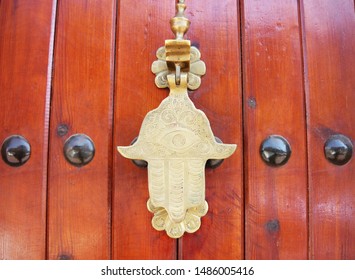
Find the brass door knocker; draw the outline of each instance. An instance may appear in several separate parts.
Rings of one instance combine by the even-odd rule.
[[[165,230],[171,238],[180,238],[185,232],[192,233],[198,230],[201,224],[201,218],[208,212],[208,205],[205,199],[205,166],[208,159],[223,159],[232,155],[236,148],[236,144],[228,144],[218,143],[215,138],[206,115],[195,107],[188,95],[188,89],[193,90],[197,89],[201,83],[201,76],[205,74],[206,68],[204,62],[200,60],[200,53],[198,49],[190,46],[190,41],[182,38],[189,28],[190,22],[185,16],[184,12],[186,8],[184,1],[180,0],[177,4],[177,15],[171,19],[171,28],[177,39],[165,40],[165,46],[158,49],[157,54],[158,60],[152,64],[152,70],[156,75],[155,83],[160,88],[169,87],[170,91],[169,96],[162,101],[159,107],[149,112],[144,119],[137,139],[134,144],[125,147],[121,146],[117,147],[120,154],[127,158],[143,160],[148,163],[148,170],[149,198],[147,204],[148,208],[154,215],[152,222],[153,227],[158,230]]]

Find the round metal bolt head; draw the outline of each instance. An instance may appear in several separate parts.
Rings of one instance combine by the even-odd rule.
[[[22,166],[24,164],[29,160],[31,152],[31,148],[29,142],[23,137],[19,135],[12,135],[4,140],[1,150],[2,159],[3,159],[5,163],[11,166],[16,167]]]
[[[291,149],[290,145],[287,140],[283,137],[278,135],[272,135],[268,137],[262,142],[262,143],[260,147],[260,153],[262,158],[265,163],[269,165],[274,167],[278,167],[283,165],[286,164],[289,159],[291,155]]]
[[[343,135],[339,134],[335,135],[333,135],[329,137],[324,146],[324,151],[326,159],[330,162],[336,165],[343,165],[350,161],[353,151],[353,145],[351,140],[347,137]]]
[[[95,154],[95,149],[93,141],[85,134],[75,134],[68,138],[65,143],[63,150],[66,160],[71,164],[75,166],[80,167],[85,165],[89,163],[93,158]]]

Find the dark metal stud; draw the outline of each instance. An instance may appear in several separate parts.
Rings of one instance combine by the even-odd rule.
[[[65,142],[63,150],[66,160],[73,165],[79,167],[83,166],[89,163],[93,159],[95,152],[95,148],[93,142],[87,135],[83,134],[75,134],[68,138]]]
[[[4,161],[6,163],[11,166],[16,167],[22,166],[24,164],[29,160],[31,152],[31,150],[29,142],[23,137],[19,135],[12,135],[4,140],[1,150],[1,154]]]
[[[65,124],[61,124],[57,126],[57,135],[61,137],[66,135],[67,134],[69,129],[67,125]]]
[[[250,108],[255,109],[257,105],[256,103],[256,99],[252,97],[250,99],[249,97],[247,103]]]
[[[290,145],[286,139],[281,136],[277,135],[272,135],[268,137],[262,142],[262,143],[260,147],[260,152],[261,156],[265,163],[269,165],[274,167],[278,167],[283,165],[286,164],[289,159],[291,155],[291,149]]]
[[[224,160],[222,159],[210,159],[208,160],[207,160],[206,164],[206,168],[214,169],[218,167],[222,164]],[[223,143],[221,139],[215,136],[215,139],[217,143]]]
[[[353,151],[353,145],[351,140],[347,137],[343,135],[339,134],[335,135],[333,135],[329,137],[324,146],[324,151],[326,159],[330,162],[336,165],[343,165],[350,161]]]
[[[266,230],[270,233],[274,233],[279,231],[280,229],[280,223],[278,219],[273,219],[275,220],[269,220],[265,225]]]
[[[64,254],[62,254],[58,256],[58,260],[72,260],[73,259],[72,256]]]
[[[148,162],[144,160],[137,159],[133,159],[132,162],[138,167],[142,168],[146,168],[148,166]],[[138,137],[135,137],[130,144],[131,145],[132,145],[137,141]]]

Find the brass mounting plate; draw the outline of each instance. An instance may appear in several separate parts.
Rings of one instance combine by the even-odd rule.
[[[206,67],[205,63],[201,59],[201,54],[199,50],[195,47],[191,45],[190,52],[190,68],[188,74],[188,78],[187,87],[191,90],[195,90],[199,88],[201,84],[201,76],[206,73]],[[158,60],[154,61],[151,67],[152,73],[156,74],[155,83],[158,88],[166,88],[170,86],[167,79],[167,75],[175,73],[175,72],[169,69],[166,60],[166,50],[164,46],[158,49],[156,53]]]

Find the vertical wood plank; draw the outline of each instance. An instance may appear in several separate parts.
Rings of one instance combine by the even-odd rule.
[[[6,0],[0,2],[0,142],[12,135],[17,134],[21,135],[27,139],[31,146],[31,156],[28,162],[20,167],[10,167],[0,160],[0,259],[45,259],[46,183],[49,110],[50,93],[47,89],[48,61],[51,54],[49,50],[51,33],[51,21],[55,19],[55,13],[52,18],[52,6],[57,1],[16,1]]]
[[[206,62],[207,72],[202,78],[201,87],[190,95],[197,108],[205,112],[209,120],[214,134],[225,143],[236,143],[238,147],[235,153],[229,158],[225,160],[221,166],[214,170],[206,169],[206,200],[209,205],[209,210],[206,216],[201,219],[201,228],[193,234],[185,234],[179,241],[179,259],[243,259],[243,234],[244,230],[243,223],[243,190],[242,157],[243,153],[242,132],[242,105],[240,51],[239,18],[237,0],[220,1],[207,0],[209,1],[186,1],[187,7],[186,13],[192,24],[186,37],[201,50],[201,59]]]
[[[119,5],[119,14],[117,31],[116,82],[114,124],[114,147],[121,145],[128,145],[137,136],[144,117],[149,111],[157,107],[167,95],[169,91],[156,88],[154,81],[155,76],[151,72],[151,63],[156,60],[155,52],[158,48],[164,44],[164,40],[172,37],[169,21],[175,12],[174,1],[130,0],[120,0]],[[114,156],[114,168],[113,217],[113,259],[176,259],[176,241],[168,238],[165,232],[157,232],[151,225],[152,214],[147,209],[146,204],[148,196],[147,170],[138,168],[128,160],[119,155],[115,147]]]
[[[48,216],[48,258],[53,259],[105,259],[110,258],[110,199],[112,140],[112,105],[115,17],[116,13],[114,0],[92,1],[81,0],[75,1],[64,0],[59,2],[55,49],[55,64],[53,82],[53,91],[50,132]],[[75,133],[83,133],[87,135],[93,140],[96,150],[94,159],[87,165],[80,168],[70,165],[65,159],[63,153],[63,146],[66,139]]]
[[[302,60],[298,6],[297,1],[292,0],[284,1],[279,0],[265,1],[243,1],[243,60],[244,92],[244,109],[246,181],[246,250],[245,255],[247,259],[307,259],[307,174],[304,95],[302,71]],[[277,168],[268,166],[263,162],[259,153],[259,146],[265,138],[274,134],[281,135],[287,139],[291,146],[292,154],[287,164]]]
[[[335,1],[327,0],[325,1],[300,1],[303,3],[305,51],[308,75],[306,81],[308,119],[309,181],[310,183],[310,259],[355,259],[355,253],[355,163],[354,158],[344,166],[336,166],[327,161],[324,156],[324,144],[329,137],[334,134],[343,134],[351,138],[354,144],[355,136],[354,125],[355,119],[355,31],[354,0],[345,0]]]

